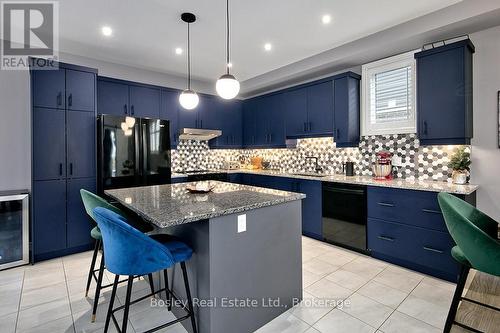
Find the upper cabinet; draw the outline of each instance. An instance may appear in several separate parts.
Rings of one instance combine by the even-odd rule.
[[[215,116],[217,120],[217,129],[222,130],[222,135],[210,141],[210,148],[241,148],[243,140],[242,136],[242,102],[238,100],[233,100],[229,101],[216,99],[218,105]]]
[[[420,52],[415,54],[417,65],[417,126],[420,143],[424,145],[435,144],[469,144],[472,137],[472,59],[474,51],[474,46],[470,40],[465,40]]]
[[[350,74],[333,80],[334,90],[333,106],[334,112],[334,138],[337,147],[358,147],[360,136],[360,77],[351,72]]]
[[[285,107],[284,102],[285,96],[280,93],[273,94],[254,98],[244,101],[243,130],[244,128],[244,146],[250,148],[280,148],[286,146],[285,133],[285,121],[283,113]]]
[[[94,112],[95,108],[95,74],[80,70],[78,66],[72,66],[71,69],[47,70],[32,70],[33,84],[37,88],[33,90],[33,106],[47,108]]]
[[[159,118],[160,114],[161,96],[160,88],[153,86],[139,84],[107,78],[99,77],[98,84],[98,114],[126,115],[134,117],[149,118]]]
[[[244,114],[243,118],[244,142],[244,147],[262,147],[266,148],[286,146],[286,138],[334,137],[338,147],[346,147],[357,146],[359,142],[359,86],[360,76],[351,72],[346,72],[332,77],[267,95],[261,96],[244,101]]]
[[[180,106],[178,101],[179,95],[179,91],[166,89],[162,89],[161,94],[161,98],[160,119],[167,120],[169,121],[170,133],[170,140],[171,148],[174,149],[176,148],[178,143],[179,121],[179,110]]]

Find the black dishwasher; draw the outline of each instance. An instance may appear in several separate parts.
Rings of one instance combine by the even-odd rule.
[[[366,186],[350,184],[323,182],[322,189],[322,224],[323,238],[327,242],[360,252],[367,253],[366,229],[367,223],[367,203]]]

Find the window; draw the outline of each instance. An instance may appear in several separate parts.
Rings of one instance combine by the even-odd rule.
[[[362,66],[362,116],[361,129],[362,135],[395,134],[412,133],[416,133],[416,109],[415,104],[416,87],[414,51],[370,63]]]

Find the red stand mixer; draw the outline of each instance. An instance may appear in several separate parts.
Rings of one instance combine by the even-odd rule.
[[[379,180],[390,180],[393,178],[392,173],[392,153],[385,151],[381,151],[376,154],[376,161],[372,166],[372,170],[374,179]]]

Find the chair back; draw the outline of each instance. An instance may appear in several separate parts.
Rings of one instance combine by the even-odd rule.
[[[168,268],[175,264],[174,258],[169,250],[160,243],[141,232],[127,223],[127,220],[122,216],[111,210],[101,207],[93,208],[93,214],[101,231],[103,239],[106,267],[111,272],[118,275],[143,275],[159,271]]]
[[[113,211],[118,214],[124,216],[125,215],[121,210],[107,202],[106,200],[95,194],[84,189],[81,189],[80,192],[83,203],[86,211],[89,216],[97,223],[93,211],[94,208],[99,207],[103,207]]]
[[[473,268],[493,275],[500,276],[500,243],[497,238],[498,232],[498,223],[468,203],[449,193],[438,193],[438,200],[448,231]]]

